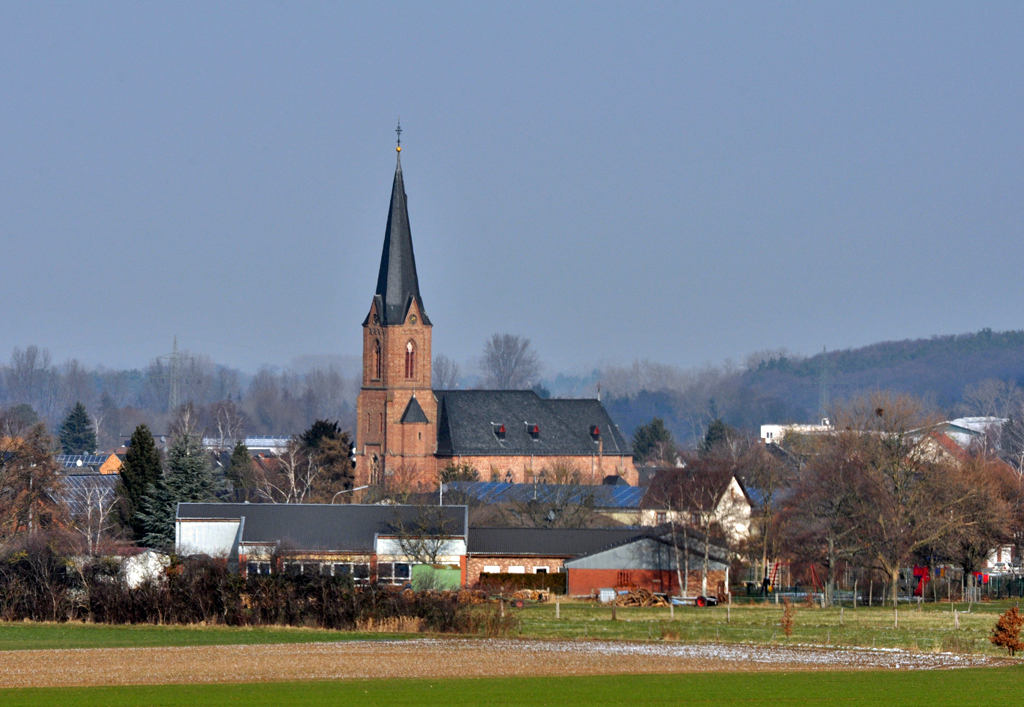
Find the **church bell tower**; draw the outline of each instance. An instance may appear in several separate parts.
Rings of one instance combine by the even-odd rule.
[[[400,130],[399,126],[398,155],[377,284],[368,315],[363,323],[363,358],[361,390],[357,400],[357,447],[356,484],[381,486],[397,490],[424,490],[437,486],[435,454],[436,445],[437,403],[431,388],[431,323],[424,308],[419,290],[400,157]]]

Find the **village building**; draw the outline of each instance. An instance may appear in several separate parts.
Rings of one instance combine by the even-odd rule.
[[[527,483],[544,475],[550,481],[596,484],[613,475],[635,485],[637,478],[629,445],[598,399],[542,399],[533,391],[479,390],[432,390],[432,325],[419,290],[399,149],[376,289],[363,326],[362,386],[357,401],[356,448],[356,484],[402,486],[414,490],[437,488],[441,472],[447,465],[469,465],[484,480]]]
[[[467,557],[467,584],[472,587],[479,582],[482,574],[525,574],[562,573],[565,561],[636,537],[643,532],[633,528],[518,528],[474,527],[470,529]]]
[[[427,588],[453,588],[465,585],[468,515],[466,506],[423,507],[398,505],[198,503],[179,503],[176,515],[175,552],[180,555],[202,554],[227,560],[229,568],[244,575],[282,573],[349,577],[358,584],[372,582]]]
[[[692,533],[685,539],[664,529],[643,534],[637,534],[614,545],[583,554],[565,562],[563,566],[567,576],[567,593],[572,596],[596,596],[601,589],[610,588],[621,590],[643,588],[655,593],[692,596],[716,596],[721,600],[727,599],[729,583],[729,550],[710,543],[706,549],[708,554],[707,573],[704,572],[704,537]],[[685,592],[678,591],[685,584]]]

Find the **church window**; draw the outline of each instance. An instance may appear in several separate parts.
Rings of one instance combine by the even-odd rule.
[[[384,416],[382,412],[379,415],[379,432],[383,434],[384,425],[383,420]]]
[[[379,340],[375,340],[374,345],[374,373],[373,380],[380,380],[381,376],[382,361],[381,350],[381,345]]]
[[[405,378],[410,379],[415,377],[415,348],[413,342],[411,341],[407,343],[405,363]]]

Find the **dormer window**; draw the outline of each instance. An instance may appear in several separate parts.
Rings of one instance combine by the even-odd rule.
[[[506,434],[506,427],[502,424],[493,424],[493,430],[494,434],[498,440],[502,441],[505,440]]]
[[[597,425],[590,426],[590,434],[592,438],[595,442],[599,440],[601,435],[600,429]]]
[[[534,423],[526,423],[528,433],[534,440],[538,440],[540,432],[539,425]]]

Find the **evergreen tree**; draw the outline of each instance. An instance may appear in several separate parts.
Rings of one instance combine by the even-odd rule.
[[[701,444],[701,451],[705,453],[711,452],[720,446],[727,445],[732,436],[734,431],[721,418],[717,418],[710,423]]]
[[[338,492],[354,488],[354,464],[352,458],[352,445],[348,433],[341,430],[337,421],[317,420],[299,437],[309,464],[319,465],[320,471],[313,483],[310,496],[313,501],[330,502]]]
[[[249,490],[252,486],[252,459],[248,449],[244,442],[240,440],[236,443],[231,456],[229,464],[225,472],[226,479],[230,481],[235,490]]]
[[[138,513],[145,531],[142,542],[147,547],[167,549],[174,547],[175,533],[175,520],[177,504],[183,502],[206,502],[215,500],[215,485],[208,456],[202,446],[200,437],[194,432],[186,430],[176,437],[168,451],[166,469],[163,475],[154,486],[150,486],[142,502],[142,510]]]
[[[130,530],[134,540],[141,541],[145,533],[142,521],[138,514],[142,507],[142,501],[149,487],[155,487],[161,476],[161,456],[151,432],[144,423],[134,430],[120,473],[120,479],[117,489],[119,499],[118,510],[122,526]]]
[[[93,453],[96,449],[96,436],[94,427],[84,406],[81,402],[76,402],[75,406],[64,420],[59,437],[62,449],[64,454],[86,454]]]
[[[671,433],[666,427],[662,418],[656,417],[648,423],[639,425],[634,432],[632,440],[632,450],[634,459],[642,463],[649,461],[673,461],[677,453],[674,439]]]

